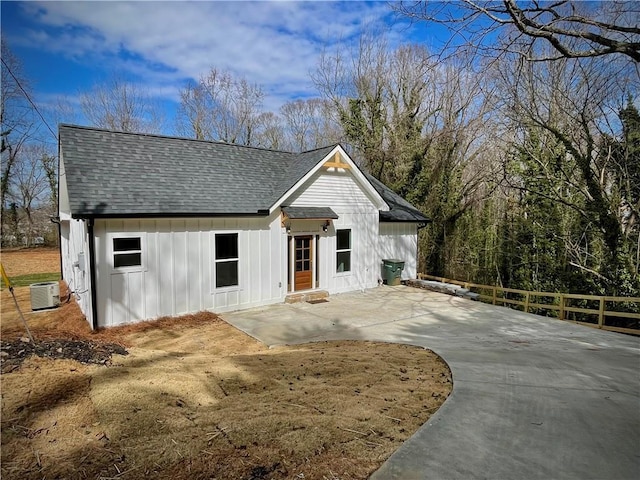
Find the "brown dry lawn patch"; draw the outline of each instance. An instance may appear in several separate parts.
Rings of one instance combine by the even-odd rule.
[[[0,255],[0,259],[5,268],[7,274],[10,278],[23,275],[42,273],[60,272],[60,256],[58,248],[40,247],[27,249],[3,249]]]
[[[69,338],[118,343],[127,347],[128,356],[113,355],[111,366],[85,365],[75,361],[32,357],[11,373],[2,374],[2,479],[59,478],[286,479],[365,479],[439,408],[451,390],[451,375],[445,363],[431,351],[409,346],[351,341],[325,342],[289,347],[267,348],[208,312],[92,333],[73,300],[59,309],[26,315],[37,339]],[[10,313],[9,291],[2,294],[2,340],[23,336],[17,316]],[[15,289],[24,303],[24,289]]]

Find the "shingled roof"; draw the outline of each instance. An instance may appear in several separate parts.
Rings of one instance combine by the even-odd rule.
[[[60,152],[65,174],[71,215],[75,217],[220,216],[265,215],[275,203],[334,149],[335,145],[301,153],[294,153],[215,142],[154,135],[119,132],[69,125],[59,125]],[[392,209],[386,213],[390,221],[421,221],[408,219],[406,214],[417,210],[377,181],[377,185],[368,177],[370,182]]]
[[[64,165],[72,216],[178,216],[243,215],[263,213],[303,176],[329,154],[335,145],[299,154],[214,142],[153,135],[118,132],[62,124],[59,128],[60,151]]]
[[[369,174],[364,174],[372,185],[389,206],[389,211],[380,211],[379,214],[380,221],[393,222],[405,222],[428,223],[432,221],[411,204],[377,179]]]

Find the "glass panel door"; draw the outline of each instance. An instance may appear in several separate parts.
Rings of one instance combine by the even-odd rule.
[[[294,279],[295,290],[303,290],[312,288],[312,236],[300,236],[295,238],[295,281]]]

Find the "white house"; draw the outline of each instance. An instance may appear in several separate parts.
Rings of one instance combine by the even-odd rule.
[[[205,310],[221,312],[283,302],[289,294],[322,291],[332,294],[373,287],[380,283],[382,258],[397,258],[406,262],[402,278],[416,277],[418,227],[429,221],[424,215],[377,180],[363,173],[339,145],[296,154],[214,142],[143,134],[124,133],[62,124],[59,130],[59,206],[63,276],[93,328],[113,326],[161,316],[178,315]]]

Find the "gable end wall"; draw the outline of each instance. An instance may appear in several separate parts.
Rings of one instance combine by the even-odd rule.
[[[286,205],[299,207],[310,206],[329,207],[340,217],[333,221],[328,233],[320,238],[319,250],[320,288],[326,290],[331,294],[376,287],[380,278],[379,232],[378,211],[374,202],[360,186],[349,170],[341,171],[331,171],[323,168],[317,172],[296,192],[282,203]],[[351,272],[336,273],[336,229],[351,229],[352,243]]]

